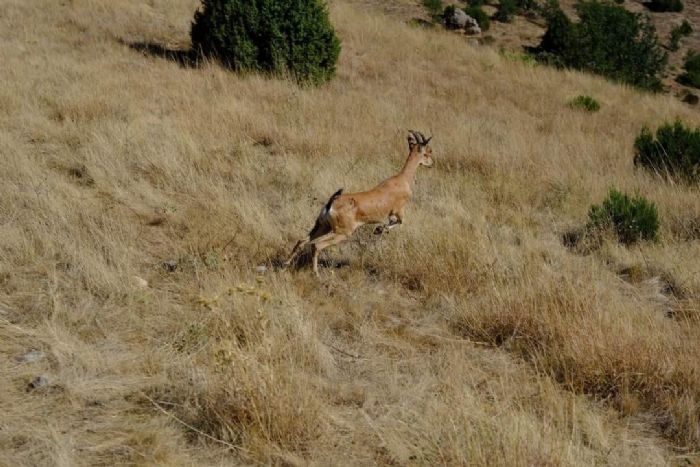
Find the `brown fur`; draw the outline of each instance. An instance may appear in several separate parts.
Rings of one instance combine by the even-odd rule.
[[[350,237],[357,228],[365,224],[381,223],[388,219],[388,224],[380,226],[374,232],[378,234],[390,230],[403,222],[404,208],[412,193],[411,188],[418,166],[422,165],[428,167],[433,166],[432,150],[429,144],[430,138],[426,140],[422,133],[410,131],[408,136],[409,154],[404,166],[398,174],[385,180],[371,190],[343,195],[341,189],[333,195],[318,217],[314,226],[309,235],[297,242],[285,265],[289,265],[307,244],[311,244],[314,250],[313,259],[313,271],[318,276],[318,258],[321,250],[340,243]]]

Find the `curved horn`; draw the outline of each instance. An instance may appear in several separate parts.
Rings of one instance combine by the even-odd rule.
[[[422,133],[416,131],[415,133],[416,137],[417,140],[420,145],[424,145],[425,143],[425,138]]]
[[[427,138],[423,144],[425,145],[429,144],[429,143],[433,138],[433,136],[432,136],[428,138]]]

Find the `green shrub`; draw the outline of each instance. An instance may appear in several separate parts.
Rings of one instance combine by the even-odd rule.
[[[567,57],[576,46],[576,36],[575,26],[556,3],[551,3],[545,10],[548,26],[539,46],[535,51],[537,56],[541,60],[557,66],[565,66],[567,61],[572,63],[574,59]]]
[[[490,28],[490,19],[487,13],[483,11],[482,7],[474,6],[469,6],[464,9],[465,13],[470,16],[476,20],[483,33]]]
[[[700,54],[694,51],[689,51],[685,58],[684,65],[684,73],[679,76],[677,80],[681,83],[693,87],[700,88]]]
[[[497,11],[495,15],[495,19],[500,22],[511,22],[515,14],[517,9],[516,0],[500,0],[499,5]]]
[[[600,105],[593,97],[586,95],[580,95],[572,99],[569,103],[569,107],[576,109],[584,110],[588,112],[595,112],[600,109]]]
[[[459,25],[453,24],[452,19],[457,8],[453,5],[448,5],[444,10],[442,16],[442,21],[445,26],[449,29],[457,29]]]
[[[649,9],[655,12],[678,12],[683,11],[684,5],[682,0],[652,0],[647,3]]]
[[[319,0],[203,0],[201,9],[196,12],[191,30],[192,48],[198,53],[221,60],[224,65],[236,70],[253,70],[282,74],[289,73],[301,82],[320,83],[333,77],[340,49],[340,43],[329,20],[326,5]]]
[[[677,179],[692,182],[700,181],[700,129],[691,129],[684,126],[679,120],[672,124],[666,123],[657,129],[655,138],[651,131],[646,127],[642,129],[634,144],[636,154],[634,161],[635,165],[640,165],[656,172],[662,173]]]
[[[443,11],[443,4],[442,0],[423,0],[423,4],[425,8],[426,8],[433,19],[440,17]]]
[[[537,0],[515,0],[516,5],[519,12],[537,12],[541,9],[539,4],[538,4]]]
[[[484,0],[468,0],[467,3],[468,6],[477,7],[478,7],[482,6],[486,4],[486,1]]]
[[[658,240],[659,219],[656,206],[641,196],[631,197],[615,189],[611,189],[607,197],[601,205],[591,205],[588,215],[587,231],[612,230],[617,236],[619,242],[628,245],[644,239],[654,241]]]
[[[642,88],[652,90],[661,90],[660,78],[666,65],[667,56],[660,48],[653,26],[646,17],[629,12],[623,8],[610,3],[603,3],[594,0],[578,3],[577,8],[580,21],[574,24],[554,2],[546,10],[548,27],[536,52],[541,59],[555,65],[589,71]]]
[[[514,52],[504,48],[499,49],[499,54],[504,58],[510,61],[519,62],[527,66],[535,66],[539,63],[531,55],[524,53]]]
[[[689,22],[687,20],[683,20],[683,22],[677,27],[682,35],[686,36],[690,35],[693,31],[693,29]]]
[[[677,26],[672,29],[670,34],[669,41],[669,48],[674,51],[678,50],[680,43],[680,39],[684,36],[686,36],[692,33],[692,28],[690,24],[685,20],[684,20],[682,24]]]

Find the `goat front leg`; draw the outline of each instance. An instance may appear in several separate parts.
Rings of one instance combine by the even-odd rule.
[[[387,224],[381,225],[375,228],[374,233],[375,235],[379,235],[389,231],[394,228],[402,224],[402,217],[398,215],[389,215],[389,221]]]
[[[314,247],[313,258],[312,265],[313,263],[313,271],[318,278],[320,278],[318,267],[318,262],[321,251],[329,247],[345,241],[349,236],[342,234],[331,233],[329,235],[319,239],[319,241],[314,241],[313,246]]]

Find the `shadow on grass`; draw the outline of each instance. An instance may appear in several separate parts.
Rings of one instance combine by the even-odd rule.
[[[289,268],[296,271],[307,268],[311,270],[312,260],[312,252],[308,249],[297,256],[297,257],[292,263]],[[336,260],[328,257],[323,253],[319,259],[319,268],[332,269],[338,269],[349,266],[350,262],[345,259]],[[280,257],[272,259],[269,263],[273,269],[284,269],[284,259]]]
[[[161,58],[170,61],[174,62],[184,68],[199,68],[201,61],[197,53],[191,49],[186,50],[169,48],[157,43],[151,42],[128,42],[120,39],[119,42],[145,55]]]

